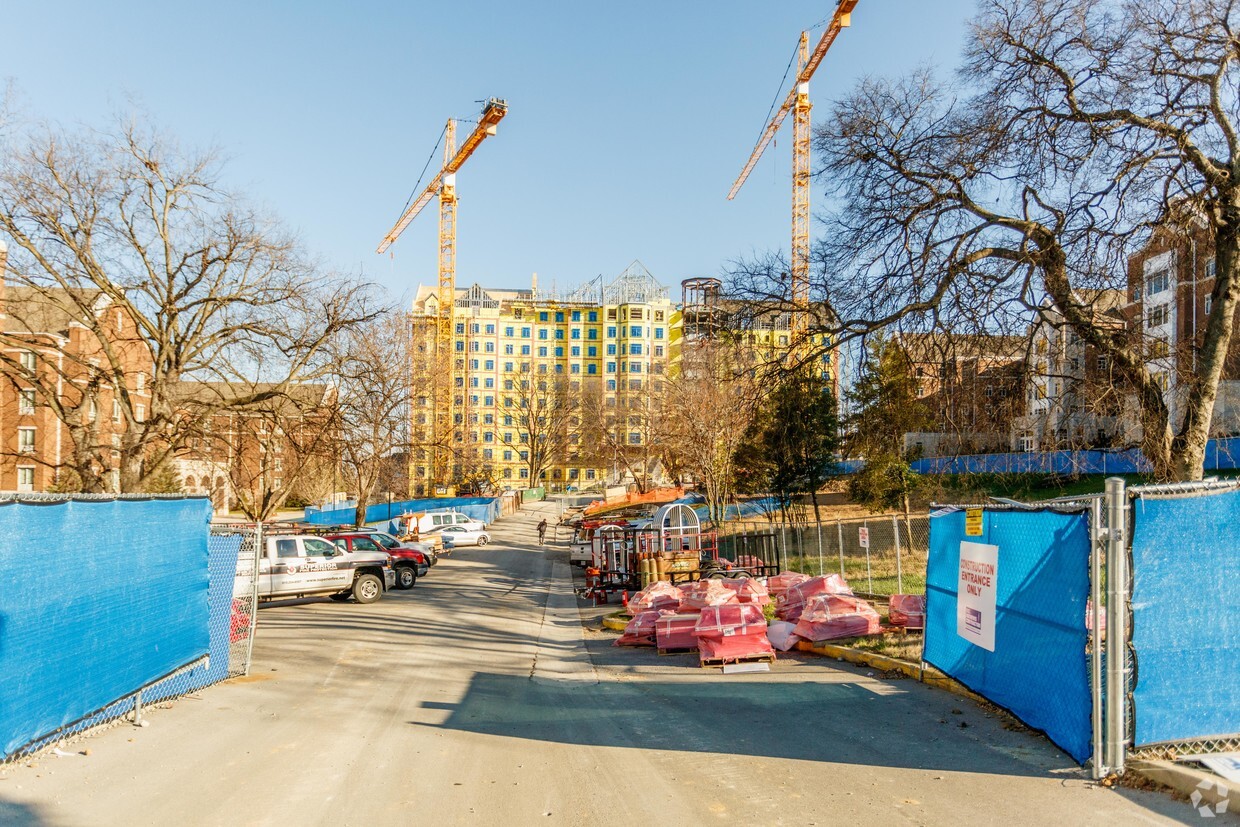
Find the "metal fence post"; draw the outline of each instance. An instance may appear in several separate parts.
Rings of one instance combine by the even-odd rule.
[[[844,545],[841,520],[837,516],[838,553],[839,551],[840,571],[841,578],[845,578]]]
[[[819,576],[825,574],[825,570],[823,556],[822,533],[822,528],[820,520],[816,519],[817,538],[819,565]]]
[[[263,534],[261,521],[256,522],[251,581],[251,594],[249,622],[249,633],[246,651],[246,657],[244,675],[248,676],[251,668],[253,647],[256,631],[257,621],[259,570],[263,553]]]
[[[896,562],[897,594],[903,594],[902,581],[901,548],[901,544],[899,534],[898,518],[893,514],[892,519],[893,534],[895,543]]]
[[[786,526],[781,524],[779,537],[782,554],[782,561],[781,570],[787,570],[788,566],[787,537],[786,539]]]
[[[1105,777],[1105,761],[1103,736],[1102,649],[1101,628],[1102,606],[1101,566],[1102,544],[1102,500],[1096,497],[1090,502],[1090,567],[1091,633],[1090,662],[1092,703],[1091,717],[1093,752],[1091,773],[1094,780]]]
[[[1122,772],[1124,768],[1127,714],[1127,660],[1128,634],[1126,625],[1128,575],[1127,566],[1127,499],[1124,478],[1112,477],[1106,479],[1107,521],[1107,622],[1105,720],[1106,766],[1112,772]]]
[[[867,572],[868,590],[869,594],[874,594],[872,578],[871,556],[870,545],[868,538],[868,520],[864,520],[863,525],[867,532],[867,541],[865,547],[866,564]]]

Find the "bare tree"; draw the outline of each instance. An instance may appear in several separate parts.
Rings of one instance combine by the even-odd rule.
[[[641,388],[619,394],[605,394],[599,386],[589,387],[582,393],[580,405],[581,440],[591,461],[598,466],[623,468],[642,494],[653,485],[655,472],[662,463],[666,444],[660,437],[668,431],[667,382],[662,378],[644,380]]]
[[[895,81],[868,79],[837,106],[814,140],[824,162],[818,175],[831,183],[839,202],[818,252],[824,278],[815,286],[820,308],[817,329],[848,338],[897,322],[915,328],[1023,329],[1046,299],[1068,327],[1111,363],[1139,401],[1143,450],[1162,478],[1200,478],[1206,438],[1240,296],[1240,140],[1237,136],[1237,9],[1230,0],[988,0],[972,29],[959,85],[943,83],[924,70]],[[1149,237],[1153,226],[1207,227],[1216,248],[1217,276],[1196,373],[1185,378],[1183,419],[1175,424],[1159,377],[1147,365],[1148,346],[1133,329],[1100,323],[1096,298],[1105,288],[1126,287],[1124,259]],[[789,301],[771,265],[761,261],[745,279],[774,301]]]
[[[91,338],[90,348],[57,350],[55,359],[44,359],[34,389],[66,427],[74,446],[68,464],[88,491],[102,490],[108,471],[118,471],[120,491],[142,490],[148,477],[201,432],[200,425],[218,412],[284,396],[291,386],[323,375],[322,346],[340,331],[372,314],[364,287],[321,276],[280,228],[219,186],[219,165],[210,154],[185,154],[159,136],[130,125],[113,134],[74,135],[55,130],[34,130],[9,148],[0,162],[0,233],[9,240],[9,282],[22,292],[27,308],[52,307]],[[24,382],[33,378],[8,348],[28,346],[27,330],[0,332],[0,372]],[[183,380],[224,383],[232,389],[215,401],[200,399],[188,407],[177,387]],[[122,427],[113,432],[114,444],[102,444],[94,410],[104,395],[115,405]],[[246,381],[254,392],[247,397],[236,391]],[[65,384],[78,390],[62,394]]]
[[[734,499],[737,452],[757,411],[759,390],[752,367],[747,367],[743,353],[722,343],[710,342],[691,348],[683,356],[679,374],[671,380],[667,405],[666,438],[682,469],[702,485],[712,520],[722,521],[726,505]]]
[[[544,472],[552,465],[563,461],[573,444],[572,436],[580,431],[580,395],[571,391],[569,383],[561,376],[520,372],[508,374],[503,378],[504,410],[512,409],[518,428],[518,447],[528,470],[530,485],[536,486],[540,484]]]
[[[392,454],[404,454],[408,447],[410,422],[409,403],[411,384],[409,375],[410,319],[406,313],[390,312],[344,332],[335,354],[333,370],[337,393],[335,438],[342,476],[356,497],[355,524],[360,527],[365,523],[366,509]]]

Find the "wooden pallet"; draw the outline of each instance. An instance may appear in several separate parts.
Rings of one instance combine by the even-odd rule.
[[[774,663],[777,657],[772,653],[765,653],[755,655],[734,657],[716,658],[706,658],[702,659],[700,664],[703,668],[718,667],[722,667],[730,664],[743,663]]]
[[[676,648],[658,648],[658,655],[674,655],[696,653],[699,651],[697,647],[680,647]]]

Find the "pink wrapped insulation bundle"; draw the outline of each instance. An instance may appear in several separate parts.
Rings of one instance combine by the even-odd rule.
[[[634,616],[643,611],[675,610],[679,604],[682,594],[680,589],[666,581],[657,581],[638,592],[629,600],[628,609],[629,613]]]
[[[719,579],[707,579],[691,584],[692,588],[682,588],[683,596],[677,609],[681,613],[697,613],[706,607],[739,602],[736,591],[728,588]]]
[[[801,573],[793,572],[784,572],[767,578],[767,586],[770,595],[778,602],[779,598],[785,594],[789,588],[805,581],[809,579],[809,576]]]
[[[664,614],[655,620],[656,640],[657,646],[660,650],[693,649],[697,648],[697,639],[695,633],[695,629],[699,616],[694,614]]]
[[[626,626],[622,635],[615,641],[614,646],[654,646],[656,635],[655,624],[661,615],[659,611],[646,610],[636,614]]]
[[[852,591],[842,577],[837,574],[813,577],[791,587],[777,602],[777,614],[781,619],[796,623],[810,598],[823,594],[832,594],[852,596]]]
[[[767,625],[760,606],[753,604],[733,604],[707,607],[702,610],[695,629],[700,656],[703,661],[723,659],[744,659],[773,654],[773,649],[766,633]]]
[[[849,596],[834,594],[821,594],[810,598],[797,622],[794,632],[797,636],[813,642],[875,634],[879,633],[881,624],[877,611],[865,600]]]
[[[899,594],[890,596],[889,603],[889,623],[894,626],[916,629],[923,629],[925,625],[925,612],[926,604],[924,595]]]
[[[767,588],[761,581],[754,578],[726,578],[721,581],[724,586],[736,592],[739,602],[743,604],[756,604],[760,606],[772,602]]]

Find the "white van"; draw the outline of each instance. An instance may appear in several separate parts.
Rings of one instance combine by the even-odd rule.
[[[414,523],[419,535],[430,533],[448,526],[459,526],[469,531],[482,531],[486,530],[486,524],[480,521],[472,519],[465,514],[454,511],[434,511],[415,515]]]

